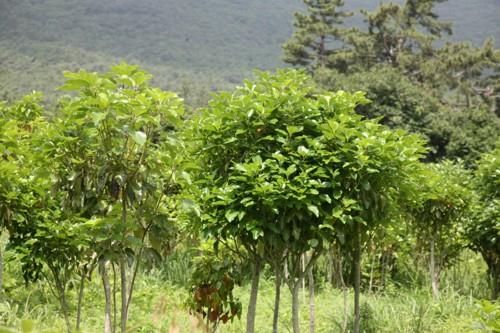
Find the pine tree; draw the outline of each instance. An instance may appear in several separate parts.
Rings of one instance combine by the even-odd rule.
[[[284,53],[284,61],[293,65],[305,67],[311,72],[320,67],[330,67],[330,55],[335,52],[336,42],[340,40],[343,34],[345,29],[341,28],[345,18],[351,16],[352,13],[338,10],[344,5],[344,0],[303,0],[307,8],[307,13],[296,13],[294,26],[296,30],[292,37],[283,45]]]
[[[421,66],[421,70],[418,75],[418,79],[434,90],[445,89],[441,94],[447,96],[447,103],[455,106],[471,108],[485,103],[494,109],[495,97],[498,93],[499,85],[498,77],[492,73],[500,67],[500,50],[494,48],[493,40],[488,39],[482,47],[476,47],[467,42],[457,43],[447,43],[441,48],[436,50],[435,56],[431,59],[427,60],[425,64]]]
[[[430,137],[431,152],[429,158],[438,159],[442,157],[453,158],[459,157],[468,161],[468,165],[472,165],[480,152],[491,150],[490,145],[476,147],[476,142],[470,142],[459,135],[451,135],[450,128],[457,127],[457,132],[472,133],[482,128],[486,130],[489,126],[472,121],[476,112],[489,110],[491,117],[484,115],[495,132],[495,112],[500,115],[500,52],[491,40],[478,47],[465,43],[442,42],[442,38],[452,34],[451,23],[442,21],[435,12],[435,6],[447,0],[406,0],[403,4],[383,3],[373,11],[361,10],[366,25],[348,29],[342,27],[342,19],[349,13],[334,21],[320,20],[321,16],[316,15],[319,1],[307,1],[309,15],[298,14],[295,25],[297,29],[291,40],[285,44],[285,60],[289,63],[307,68],[322,87],[329,89],[345,89],[366,91],[373,104],[358,108],[358,112],[369,118],[381,118],[382,122],[392,127],[404,128]],[[335,43],[321,43],[327,34]],[[455,117],[447,115],[461,114],[461,119],[466,122],[454,121]],[[330,3],[335,12],[343,2]],[[492,134],[493,142],[498,135]],[[484,140],[489,134],[480,137]]]
[[[435,51],[432,44],[444,34],[451,34],[451,23],[440,21],[434,10],[434,5],[447,0],[407,0],[405,4],[385,3],[372,12],[361,10],[367,29],[353,28],[342,36],[345,46],[336,56],[347,62],[351,66],[350,72],[369,68],[377,64],[388,64],[394,67],[399,67],[408,72],[418,69],[421,62],[434,56]]]

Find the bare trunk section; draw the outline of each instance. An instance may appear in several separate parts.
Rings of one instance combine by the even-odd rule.
[[[315,296],[314,283],[313,266],[311,265],[308,270],[309,295],[309,315],[310,313],[309,322],[309,331],[310,333],[314,333],[315,331]]]
[[[302,296],[303,302],[304,304],[306,303],[306,299],[305,282],[305,276],[303,276],[299,279],[301,280],[302,288]],[[306,269],[306,253],[305,253],[301,255],[302,271],[305,271]]]
[[[81,313],[83,301],[84,292],[85,278],[86,274],[84,272],[81,277],[78,298],[77,308],[76,327],[75,325],[76,331],[80,331],[81,317]]]
[[[126,333],[126,327],[128,314],[127,311],[127,284],[126,267],[125,260],[122,258],[120,261],[120,266],[121,288],[121,331],[122,333]]]
[[[259,283],[260,279],[261,263],[260,259],[256,259],[252,275],[251,293],[248,307],[247,314],[246,333],[254,333],[255,321],[257,300]]]
[[[293,329],[293,333],[300,333],[299,311],[299,298],[300,280],[293,282],[292,293],[292,315]]]
[[[119,262],[120,274],[120,279],[121,285],[120,289],[121,293],[121,312],[120,323],[121,333],[126,333],[126,327],[128,314],[127,307],[128,309],[127,294],[127,282],[126,267],[125,260],[121,257]],[[122,191],[122,221],[124,228],[127,221],[127,203],[125,194]]]
[[[104,333],[112,333],[111,314],[111,293],[109,279],[105,260],[99,263],[100,272],[103,284],[105,300],[105,308],[104,329]]]
[[[436,265],[435,254],[435,241],[434,237],[431,237],[430,242],[430,276],[432,289],[433,297],[437,298],[438,296],[439,298],[439,270]]]
[[[129,293],[128,295],[126,308],[127,314],[129,313],[129,309],[135,284],[137,274],[139,266],[143,248],[141,248],[135,260],[135,265],[131,281],[129,288]],[[144,237],[143,235],[143,243],[144,241],[145,235]]]
[[[327,252],[327,281],[330,286],[333,286],[333,264],[334,266],[333,252],[332,248],[328,248],[330,249]]]
[[[386,255],[385,250],[382,254],[381,259],[381,280],[380,282],[381,288],[385,288],[386,280]]]
[[[348,318],[348,289],[343,277],[342,270],[343,270],[342,263],[342,259],[338,259],[338,268],[341,273],[339,276],[340,282],[342,288],[343,294],[343,306],[344,316],[342,326],[342,332],[347,332]]]
[[[360,333],[360,290],[361,270],[360,266],[361,260],[361,253],[360,232],[361,232],[359,223],[356,223],[356,229],[354,237],[355,244],[354,255],[354,310],[355,314],[354,323],[354,333]]]
[[[116,292],[117,288],[117,276],[116,272],[115,263],[111,264],[113,275],[113,283],[112,296],[113,316],[112,333],[115,333],[117,328],[117,317],[118,319],[117,310]]]
[[[494,254],[493,258],[493,262],[490,269],[489,268],[491,279],[491,298],[494,302],[495,301],[499,298],[500,290],[499,280],[500,276],[500,261]]]
[[[59,297],[59,299],[63,314],[68,333],[72,333],[72,329],[71,324],[69,318],[68,309],[65,291],[65,285],[61,280],[56,270],[51,268],[54,278],[56,287]]]
[[[371,264],[370,272],[369,285],[369,291],[371,294],[373,287],[373,278],[375,262],[376,254],[375,256],[375,251],[371,250],[373,251],[372,255]]]
[[[4,268],[3,251],[3,247],[1,243],[0,245],[0,297],[3,292],[3,274]]]
[[[281,290],[281,281],[282,283],[281,268],[278,259],[275,264],[274,270],[275,272],[275,297],[273,317],[273,328],[272,332],[274,333],[278,333],[279,315],[280,298]]]

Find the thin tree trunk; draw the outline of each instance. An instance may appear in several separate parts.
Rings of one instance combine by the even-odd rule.
[[[333,257],[332,248],[330,247],[327,253],[327,281],[330,286],[333,286],[333,261],[334,263]]]
[[[303,302],[304,304],[306,303],[306,299],[305,282],[305,276],[303,276],[301,277],[302,291],[302,296]],[[306,267],[306,255],[305,253],[301,255],[302,271],[305,271]]]
[[[112,263],[111,266],[112,266],[113,278],[112,301],[113,299],[113,320],[112,333],[115,333],[117,329],[117,317],[118,319],[117,312],[117,303],[116,299],[117,281],[117,277],[115,263]]]
[[[3,247],[0,243],[0,298],[3,291],[3,274],[4,268],[3,251]]]
[[[142,253],[142,247],[137,256],[136,256],[134,269],[131,281],[129,288],[129,292],[127,300],[126,310],[128,316],[130,304],[132,299],[132,296],[135,284],[137,274],[139,266]],[[144,242],[144,238],[143,236],[143,240]]]
[[[256,307],[258,292],[259,283],[260,279],[261,263],[260,258],[255,260],[252,276],[251,293],[247,313],[246,333],[254,333],[255,321],[256,311]]]
[[[354,323],[354,333],[360,333],[360,293],[361,267],[360,269],[361,258],[360,227],[359,223],[356,223],[356,229],[354,237],[355,242],[354,257],[354,309],[355,314]]]
[[[126,333],[126,327],[128,314],[127,311],[127,285],[126,266],[125,262],[122,257],[120,260],[120,266],[121,288],[121,331],[122,333]]]
[[[491,298],[494,302],[495,301],[498,299],[500,290],[499,281],[498,282],[499,279],[500,271],[499,271],[500,265],[497,265],[496,268],[494,263],[493,268],[491,271],[492,273],[491,279],[492,281],[492,291]]]
[[[314,333],[315,331],[315,297],[314,282],[313,267],[312,264],[308,271],[309,295],[309,311],[310,315],[309,322],[309,331],[310,333]]]
[[[437,298],[439,295],[439,277],[438,270],[436,266],[435,255],[435,241],[434,237],[431,237],[430,242],[430,275],[432,291],[434,297]]]
[[[273,333],[278,333],[279,315],[280,300],[281,286],[282,279],[281,276],[281,268],[279,262],[279,260],[276,260],[275,266],[274,271],[275,269],[275,300],[274,304],[273,321]]]
[[[384,287],[385,289],[385,284],[386,278],[385,280],[386,270],[386,255],[385,250],[382,254],[381,259],[381,280],[380,282],[382,290]]]
[[[292,293],[292,315],[293,329],[293,333],[300,333],[299,311],[299,298],[300,280],[293,282]]]
[[[128,314],[127,309],[128,308],[127,301],[127,285],[126,267],[124,259],[120,257],[119,265],[120,269],[121,293],[121,318],[120,323],[121,329],[121,333],[126,333],[126,327]],[[124,229],[127,221],[127,203],[125,194],[122,191],[122,222]]]
[[[344,316],[342,326],[342,332],[347,332],[348,320],[348,289],[345,285],[342,287],[343,293],[343,300]]]
[[[375,262],[375,256],[376,258],[375,252],[373,253],[372,254],[371,266],[370,271],[369,287],[369,291],[370,293],[372,292],[373,284],[373,277]]]
[[[103,284],[105,300],[105,308],[104,329],[104,333],[112,333],[111,316],[111,295],[109,279],[107,271],[106,262],[102,261],[99,263],[101,276]]]
[[[70,322],[68,313],[68,309],[65,292],[65,286],[63,282],[61,280],[58,273],[54,267],[50,265],[49,266],[49,267],[54,277],[55,284],[59,298],[60,303],[68,333],[71,333],[72,331],[71,323]]]
[[[347,331],[348,319],[348,290],[345,282],[343,276],[342,269],[342,259],[338,259],[338,268],[340,272],[341,272],[339,277],[341,286],[343,291],[343,304],[344,316],[342,326],[342,332],[346,332]]]
[[[76,331],[80,331],[81,317],[81,313],[83,301],[84,292],[85,276],[85,272],[83,272],[80,283],[79,290],[77,308],[76,327]]]

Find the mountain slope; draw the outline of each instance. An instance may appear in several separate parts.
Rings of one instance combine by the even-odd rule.
[[[123,59],[146,66],[157,78],[157,83],[164,87],[178,88],[181,80],[198,81],[218,89],[224,82],[235,83],[248,74],[252,68],[270,69],[281,65],[281,45],[292,33],[293,12],[302,9],[302,0],[88,0],[0,0],[0,96],[4,93],[15,96],[34,89],[41,89],[50,93],[59,82],[61,69],[74,69],[82,67],[92,70],[100,70],[109,64]],[[500,26],[496,23],[500,13],[500,0],[482,0],[480,7],[468,0],[454,0],[439,6],[439,11],[445,19],[454,21],[456,33],[453,40],[473,40],[477,45],[490,35],[500,39]],[[363,7],[373,9],[378,2],[368,0],[348,0],[345,8],[353,10]],[[357,15],[349,24],[359,24],[361,20]]]

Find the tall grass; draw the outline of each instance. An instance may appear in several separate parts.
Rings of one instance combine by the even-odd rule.
[[[407,289],[397,284],[389,284],[383,292],[367,293],[362,294],[362,327],[364,332],[389,333],[459,333],[474,332],[477,296],[487,294],[486,281],[480,279],[484,278],[484,267],[473,257],[462,262],[462,268],[454,272],[450,269],[443,277],[443,289],[439,299],[434,299],[426,285]],[[197,326],[198,319],[191,317],[183,305],[188,293],[185,285],[190,273],[191,254],[179,252],[169,257],[165,265],[140,275],[137,281],[133,304],[130,310],[130,332],[167,332],[174,328],[181,332],[202,332]],[[5,294],[0,301],[0,325],[19,327],[21,320],[27,318],[35,320],[37,327],[52,328],[59,332],[63,331],[64,323],[56,300],[43,281],[26,287],[22,282],[18,267],[11,263],[6,266],[6,277],[8,281],[17,281],[9,284]],[[341,332],[341,324],[344,320],[343,297],[342,292],[323,283],[319,286],[316,296],[316,333],[334,333]],[[87,285],[84,301],[82,326],[84,332],[92,333],[102,331],[104,302],[100,280],[97,275]],[[271,332],[274,296],[274,284],[272,277],[262,278],[258,301],[256,327],[256,332]],[[287,288],[283,286],[279,325],[281,333],[291,332],[291,297]],[[244,317],[221,327],[217,333],[240,333],[245,331],[245,323]],[[307,294],[303,294],[300,315],[302,330],[307,332],[309,316]],[[242,301],[244,311],[248,302],[249,287],[246,285],[236,289],[236,296]],[[76,310],[74,306],[77,295],[77,287],[69,290],[68,297],[73,305],[69,310],[74,317]],[[352,313],[352,305],[353,294],[349,291],[348,314]],[[486,288],[482,293],[480,288]]]

